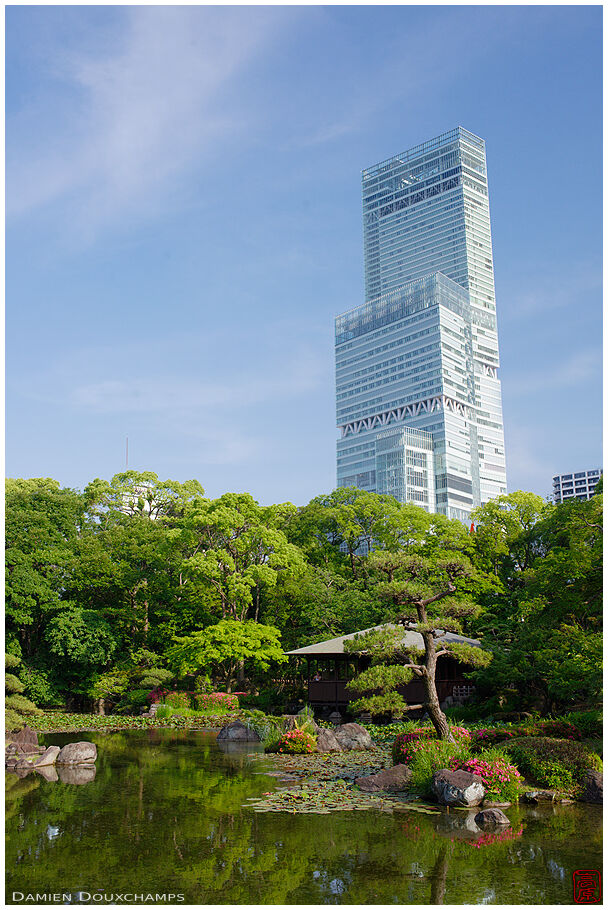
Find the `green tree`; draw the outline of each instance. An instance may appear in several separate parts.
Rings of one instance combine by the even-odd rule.
[[[272,663],[282,663],[287,659],[280,645],[280,632],[277,628],[252,621],[223,620],[215,625],[186,637],[178,638],[174,647],[169,650],[167,655],[169,662],[180,675],[210,673],[219,678],[229,692],[237,677],[238,671],[243,665],[264,671],[268,669]]]
[[[295,508],[290,504],[262,507],[248,494],[227,493],[215,500],[199,500],[187,507],[182,528],[170,532],[182,552],[188,554],[182,564],[182,573],[191,589],[212,589],[217,597],[221,618],[243,621],[252,613],[254,619],[259,619],[261,599],[264,592],[275,587],[280,576],[297,575],[304,570],[304,561],[298,548],[289,542],[280,526]]]
[[[359,699],[356,705],[373,713],[393,712],[397,714],[425,707],[440,739],[452,739],[447,720],[441,709],[436,687],[437,658],[448,654],[473,666],[481,666],[489,661],[490,655],[476,647],[445,640],[443,632],[462,632],[462,619],[470,619],[478,613],[478,607],[468,596],[467,586],[474,573],[469,560],[461,554],[453,553],[439,560],[403,553],[375,552],[369,561],[386,579],[379,587],[379,593],[397,608],[396,622],[422,636],[423,648],[411,647],[404,642],[402,630],[383,630],[359,636],[344,646],[349,653],[368,653],[372,659],[372,666],[350,683],[350,689],[360,693],[371,693]],[[426,697],[423,704],[408,706],[396,689],[414,679],[422,680]]]
[[[125,515],[146,517],[152,520],[177,518],[183,514],[186,504],[203,497],[205,491],[197,480],[189,480],[183,483],[171,480],[160,481],[157,474],[151,471],[141,472],[128,470],[113,476],[110,482],[98,478],[89,483],[85,489],[85,499],[89,512],[103,518],[108,514],[120,513]]]

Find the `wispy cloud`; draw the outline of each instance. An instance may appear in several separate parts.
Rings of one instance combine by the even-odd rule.
[[[234,99],[226,101],[232,82],[264,49],[285,21],[286,14],[271,8],[139,6],[122,9],[122,26],[111,44],[106,35],[98,50],[77,53],[64,48],[47,64],[61,90],[55,99],[61,113],[54,128],[47,109],[44,116],[34,98],[9,126],[7,154],[8,214],[18,216],[58,200],[71,207],[80,229],[90,229],[155,208],[176,177],[209,154],[218,152],[222,142],[250,125],[246,111]]]
[[[287,362],[273,364],[265,377],[257,372],[238,376],[231,380],[218,382],[213,378],[203,380],[190,377],[177,378],[173,375],[159,376],[156,370],[153,375],[141,375],[131,378],[108,379],[74,387],[69,396],[71,403],[77,408],[96,413],[138,413],[189,412],[194,417],[197,413],[221,410],[236,410],[272,402],[278,403],[307,394],[319,387],[324,378],[321,361],[309,354],[298,352]]]

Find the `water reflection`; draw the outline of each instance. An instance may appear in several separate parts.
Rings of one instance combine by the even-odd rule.
[[[391,815],[356,811],[324,815],[257,814],[247,807],[247,800],[281,785],[277,779],[258,772],[271,768],[271,760],[252,757],[260,748],[248,743],[220,751],[213,735],[158,730],[91,735],[99,750],[96,768],[81,768],[92,777],[75,780],[59,771],[57,778],[36,772],[24,778],[7,775],[7,888],[11,892],[128,892],[183,893],[187,903],[201,904],[484,903],[571,903],[571,869],[600,867],[601,810],[591,806],[538,807],[506,810],[513,824],[503,840],[482,840],[489,837],[474,829],[474,813],[457,811],[428,815],[404,809]],[[48,736],[46,744],[63,745],[71,737]]]

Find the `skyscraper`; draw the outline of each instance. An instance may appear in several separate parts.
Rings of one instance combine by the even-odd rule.
[[[362,173],[366,303],[336,318],[336,373],[338,440],[338,486],[352,485],[379,492],[391,492],[402,501],[415,501],[427,508],[466,521],[473,508],[506,491],[506,478],[495,301],[485,147],[482,140],[460,127],[366,170]],[[429,454],[429,439],[432,443],[432,482],[420,467]]]

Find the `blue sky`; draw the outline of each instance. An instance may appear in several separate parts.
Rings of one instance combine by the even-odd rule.
[[[209,496],[246,489],[263,503],[290,500],[299,504],[335,486],[333,315],[364,302],[360,170],[459,124],[486,139],[487,147],[509,488],[549,493],[553,473],[595,467],[601,463],[601,245],[602,213],[601,78],[602,12],[600,7],[12,7],[6,10],[7,312],[7,475],[50,476],[79,489],[96,476],[108,478],[125,466],[125,437],[129,435],[129,466],[179,480],[198,478]]]

